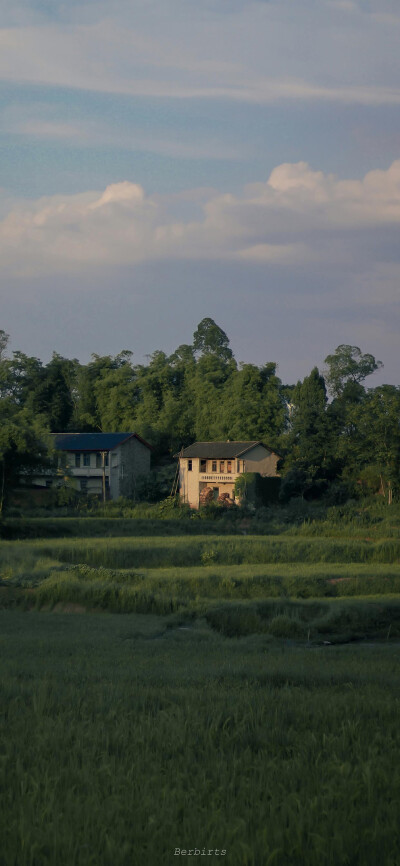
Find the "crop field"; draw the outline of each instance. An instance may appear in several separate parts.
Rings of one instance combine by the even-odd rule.
[[[306,535],[304,530],[264,535],[198,534],[130,535],[103,537],[42,537],[0,542],[0,643],[1,647],[0,724],[0,813],[0,866],[155,866],[179,862],[224,862],[237,866],[398,866],[400,859],[398,804],[400,800],[399,675],[400,645],[400,540],[395,532]],[[174,850],[221,852],[178,856]]]

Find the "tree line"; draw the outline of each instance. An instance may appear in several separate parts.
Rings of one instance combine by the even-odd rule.
[[[27,470],[46,458],[50,432],[135,431],[153,446],[156,461],[164,461],[192,441],[253,439],[262,441],[281,455],[281,497],[301,496],[311,498],[329,495],[333,501],[339,501],[359,491],[381,492],[390,499],[400,482],[400,388],[389,385],[366,387],[365,380],[383,365],[370,354],[363,354],[358,347],[342,345],[326,358],[323,373],[315,368],[298,384],[284,384],[277,375],[277,365],[270,361],[261,366],[236,363],[226,333],[210,318],[205,318],[198,325],[191,344],[181,344],[171,356],[158,349],[149,356],[148,364],[134,364],[131,352],[125,350],[114,356],[93,354],[88,364],[55,353],[47,364],[20,351],[8,353],[8,335],[0,330],[0,484],[1,498],[22,466]]]

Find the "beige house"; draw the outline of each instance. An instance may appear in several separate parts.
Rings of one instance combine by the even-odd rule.
[[[46,476],[34,478],[34,487],[48,487],[59,486],[63,483],[89,495],[96,495],[105,499],[116,499],[121,496],[134,497],[136,481],[150,473],[151,446],[135,433],[61,433],[53,435],[58,465],[55,473],[50,471]]]
[[[277,464],[280,456],[259,441],[228,441],[222,442],[197,442],[182,450],[179,456],[179,487],[181,500],[194,508],[198,508],[202,501],[212,498],[216,500],[228,499],[233,502],[235,498],[234,493],[235,479],[244,472],[258,473],[262,476],[278,477]]]

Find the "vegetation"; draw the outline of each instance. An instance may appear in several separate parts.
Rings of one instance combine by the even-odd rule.
[[[400,389],[389,384],[367,389],[363,382],[383,365],[354,346],[342,345],[326,357],[324,375],[316,368],[298,384],[283,384],[276,374],[276,364],[269,361],[262,365],[237,364],[224,331],[211,318],[204,318],[197,327],[191,345],[183,344],[170,356],[157,349],[146,364],[133,365],[130,351],[123,351],[114,357],[94,355],[88,365],[55,354],[47,365],[18,351],[7,357],[7,335],[0,331],[0,409],[5,420],[0,439],[1,487],[6,504],[17,473],[23,467],[28,478],[31,461],[44,461],[47,431],[136,431],[153,445],[156,471],[137,491],[137,498],[151,502],[166,498],[171,488],[171,461],[180,448],[195,440],[260,439],[281,455],[281,502],[288,502],[294,497],[340,505],[349,499],[380,494],[387,503],[397,500],[400,487]],[[279,491],[258,492],[256,504],[271,504]]]
[[[146,521],[142,519],[130,521],[83,519],[80,524],[81,535],[86,528],[109,529],[107,538],[52,538],[2,543],[0,554],[2,604],[52,608],[59,603],[76,603],[87,609],[106,609],[114,611],[167,614],[181,612],[190,618],[207,617],[215,624],[220,616],[237,621],[249,615],[255,631],[268,632],[269,622],[278,615],[300,616],[307,625],[308,640],[320,640],[319,620],[325,616],[322,605],[333,604],[340,614],[330,638],[385,636],[390,626],[392,638],[397,635],[398,608],[396,598],[400,589],[400,532],[386,521],[370,523],[367,527],[349,522],[331,523],[324,521],[282,528],[279,535],[246,535],[238,534],[214,533],[218,524],[205,523],[208,533],[198,533],[204,522],[200,519],[184,521],[187,534],[178,534],[182,523],[168,520],[163,535],[144,535]],[[381,598],[381,619],[378,627],[374,600]],[[60,520],[74,530],[77,520]],[[265,615],[265,599],[271,600],[271,612]],[[150,521],[146,523],[155,530],[163,521]],[[133,525],[137,534],[122,535],[121,530],[128,532]],[[319,599],[317,609],[308,604],[311,599]],[[49,522],[49,537],[57,521]],[[304,607],[293,609],[294,600]],[[394,517],[397,509],[388,511]],[[35,532],[37,521],[32,521]]]
[[[269,864],[282,866],[334,866],[345,862],[360,866],[395,866],[399,861],[398,803],[400,794],[397,679],[399,647],[386,642],[375,646],[305,648],[288,645],[280,636],[289,632],[284,615],[275,617],[276,640],[263,635],[231,639],[212,629],[203,621],[184,628],[155,616],[76,616],[0,611],[3,644],[0,729],[2,771],[7,782],[0,794],[1,863],[10,866],[131,866],[131,862],[172,863],[175,847],[226,850],[226,861],[235,866]]]
[[[102,517],[8,520],[5,526],[17,533],[48,536],[0,543],[1,712],[0,717],[0,765],[8,784],[0,786],[1,865],[10,866],[130,866],[131,862],[170,863],[176,848],[225,850],[232,866],[332,866],[348,862],[355,866],[396,866],[400,856],[397,805],[400,793],[397,680],[400,630],[400,584],[398,507],[371,506],[367,511],[306,504],[308,519],[304,521],[304,504],[290,503],[282,509],[264,509],[236,518],[144,517],[142,505],[136,518]],[[240,534],[260,522],[265,534]],[[163,535],[144,535],[146,527],[164,527]],[[80,537],[61,537],[60,523]],[[279,520],[278,531],[271,535],[269,517]],[[227,518],[237,531],[226,535]],[[89,537],[99,530],[108,537]]]
[[[171,862],[176,848],[225,851],[230,866],[396,866],[400,861],[398,818],[400,771],[398,670],[400,625],[399,389],[386,385],[367,390],[362,383],[381,363],[352,346],[341,346],[326,359],[326,376],[315,369],[297,385],[281,384],[274,364],[237,366],[225,333],[210,319],[201,321],[190,345],[181,345],[171,357],[155,351],[147,365],[133,365],[129,351],[113,357],[94,356],[87,366],[55,354],[47,366],[18,352],[7,358],[5,333],[0,338],[0,406],[3,422],[0,444],[1,497],[9,507],[1,522],[0,561],[0,769],[6,784],[0,785],[0,866],[125,866]],[[135,430],[154,445],[159,471],[143,485],[141,504],[125,500],[103,504],[56,493],[43,509],[11,508],[9,494],[20,470],[28,474],[46,461],[48,430]],[[193,513],[168,496],[171,454],[194,439],[262,439],[282,455],[282,484],[263,484],[250,475],[238,480],[248,504],[226,510],[213,504]]]

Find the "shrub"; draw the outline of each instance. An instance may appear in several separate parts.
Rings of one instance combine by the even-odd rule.
[[[260,632],[265,632],[265,626],[260,616],[253,608],[247,607],[239,607],[229,606],[229,607],[214,609],[206,612],[206,620],[211,627],[228,638],[245,636]]]
[[[305,626],[297,619],[285,614],[281,614],[274,617],[268,624],[268,632],[275,637],[282,638],[291,638],[296,639],[304,636],[305,632]]]

